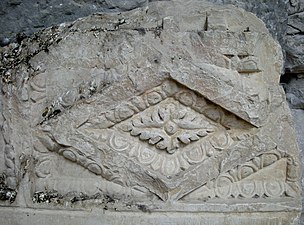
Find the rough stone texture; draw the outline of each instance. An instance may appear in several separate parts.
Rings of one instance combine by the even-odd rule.
[[[66,224],[81,225],[88,224],[93,225],[126,224],[145,224],[158,225],[162,224],[167,225],[195,225],[199,224],[226,225],[242,224],[255,225],[263,225],[268,224],[272,225],[285,224],[290,224],[290,215],[294,214],[295,218],[297,213],[289,213],[281,212],[281,218],[278,218],[275,213],[267,213],[263,214],[259,213],[247,213],[245,214],[237,213],[230,217],[224,216],[224,213],[205,213],[203,216],[197,213],[173,213],[167,214],[161,213],[145,214],[146,221],[142,220],[143,216],[141,213],[134,213],[131,215],[127,213],[120,213],[121,217],[116,214],[118,213],[109,212],[105,213],[101,210],[87,211],[89,210],[75,211],[78,213],[67,211],[63,212],[59,210],[41,210],[33,212],[32,210],[24,209],[20,210],[20,213],[12,217],[10,215],[11,211],[3,208],[0,213],[2,221],[5,221],[5,224],[20,224],[20,220],[25,225],[29,224],[32,225],[49,225]],[[115,223],[113,223],[113,218],[116,218]]]
[[[22,39],[24,35],[29,35],[40,30],[40,29],[68,21],[72,21],[78,18],[97,12],[103,12],[124,11],[147,5],[148,0],[79,0],[69,0],[65,1],[59,0],[39,1],[23,0],[25,1],[15,0],[4,0],[0,2],[0,13],[2,24],[0,28],[0,45],[5,45],[12,41],[16,41],[16,34],[18,39]],[[303,72],[304,59],[303,52],[303,18],[304,0],[270,0],[259,1],[243,0],[209,0],[218,4],[232,4],[254,13],[265,22],[267,27],[275,38],[280,42],[286,55],[286,61],[285,66],[288,73],[294,73]]]
[[[303,100],[304,92],[304,75],[300,74],[298,74],[293,78],[287,81],[283,84],[286,94],[287,99],[290,104],[290,108],[293,109],[304,109],[304,98]]]
[[[304,83],[303,74],[293,74],[293,76],[286,77],[285,75],[284,78],[286,78],[281,80],[284,81],[283,86],[285,90],[286,94],[286,97],[289,103],[292,113],[295,126],[297,135],[298,144],[301,151],[302,163],[303,165],[304,153],[304,144],[303,140],[304,134],[304,128],[303,124],[304,120],[304,98],[303,100],[304,92]],[[302,192],[304,189],[304,180],[302,176]],[[304,216],[303,214],[301,220],[302,218],[301,224],[304,224]],[[302,197],[302,205],[304,204],[303,195]],[[304,169],[302,166],[302,174],[304,174],[303,169]]]
[[[286,58],[286,64],[285,66],[288,73],[304,73],[304,43],[303,39],[304,31],[304,18],[303,14],[304,10],[304,0],[291,0],[288,9],[288,27],[286,39],[286,44],[285,49],[287,57]]]
[[[4,0],[0,2],[2,26],[1,25],[0,32],[3,45],[7,39],[14,40],[15,34],[23,32],[28,35],[38,31],[39,29],[44,28],[64,22],[72,21],[80,17],[86,16],[92,13],[101,11],[105,12],[124,11],[142,6],[147,5],[148,0],[99,0],[95,1],[91,0],[71,0],[63,1],[57,0],[41,1],[37,2],[29,0],[20,1]],[[279,40],[281,44],[284,44],[284,37],[286,33],[287,26],[287,2],[275,0],[268,1],[232,0],[209,0],[212,2],[220,4],[232,4],[254,13],[265,22],[268,28],[275,38]],[[153,0],[148,1],[152,2]]]
[[[76,19],[100,11],[106,12],[117,11],[125,11],[137,7],[146,5],[148,1],[140,0],[83,0],[49,0],[45,1],[17,0],[2,0],[0,3],[0,16],[1,20],[0,35],[0,45],[3,46],[13,41],[21,41],[24,37],[47,27]],[[304,22],[303,17],[304,0],[266,0],[262,1],[240,0],[209,0],[218,4],[232,4],[254,13],[265,22],[272,35],[279,41],[282,47],[285,58],[284,68],[285,72],[283,79],[298,79],[293,74],[303,73],[304,58],[303,53],[303,26]],[[299,101],[304,101],[303,95]],[[293,95],[296,93],[289,93]]]
[[[43,0],[39,1],[25,0],[0,0],[0,16],[1,20],[0,35],[0,45],[2,46],[8,43],[16,40],[15,36],[19,33],[23,33],[28,36],[44,28],[59,24],[64,22],[71,21],[81,17],[87,16],[93,13],[100,12],[108,12],[127,11],[139,7],[146,6],[149,0],[63,0]]]
[[[303,127],[304,121],[304,110],[302,109],[292,109],[292,113],[295,126],[296,130],[297,137],[299,146],[300,149],[304,149],[304,141],[303,137],[304,131],[304,125]],[[304,224],[304,219],[303,210],[302,212],[301,220],[300,224]],[[303,191],[304,181],[303,174],[302,177],[302,193]],[[304,156],[303,151],[301,151],[301,153],[302,163]],[[302,197],[302,209],[303,207],[303,195]],[[303,167],[302,169],[302,175],[303,173]]]
[[[60,210],[59,219],[73,223],[84,224],[79,218],[79,210],[86,216],[88,210],[92,210],[92,224],[99,220],[103,224],[122,224],[124,218],[128,223],[153,224],[183,223],[196,224],[200,221],[205,224],[297,224],[301,210],[300,164],[299,153],[292,125],[292,121],[283,90],[279,85],[280,76],[283,66],[283,57],[280,46],[274,41],[263,23],[252,14],[231,6],[217,6],[195,1],[154,2],[147,7],[110,15],[98,14],[40,32],[29,38],[1,49],[1,139],[1,169],[5,175],[1,181],[2,207],[0,220],[14,224],[6,215],[13,211],[18,212],[17,219],[27,213],[30,218],[24,224],[46,224],[47,218]],[[36,217],[34,209],[43,209]],[[196,215],[189,219],[189,213]]]
[[[304,115],[303,111],[304,107],[303,105],[304,101],[304,89],[303,91],[304,80],[303,72],[304,64],[304,0],[275,1],[259,1],[237,0],[211,0],[214,2],[221,4],[232,4],[243,8],[254,13],[265,22],[272,35],[279,41],[283,49],[284,55],[285,55],[284,72],[282,79],[288,102],[289,102],[292,109],[297,132],[299,146],[303,156],[304,150],[303,140],[304,134],[303,127]],[[302,216],[302,220],[301,224],[304,224],[304,216]],[[302,180],[302,190],[304,190],[304,183]],[[304,164],[304,160],[302,160],[302,164]]]
[[[279,41],[282,46],[285,46],[285,37],[287,28],[288,12],[287,13],[288,5],[288,0],[264,0],[260,1],[244,0],[209,0],[212,2],[223,5],[227,4],[231,4],[237,7],[242,8],[257,15],[261,19],[265,22],[266,26],[269,30],[273,37]]]

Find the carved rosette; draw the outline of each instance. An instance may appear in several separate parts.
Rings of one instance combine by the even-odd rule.
[[[146,141],[160,150],[165,150],[171,154],[192,142],[197,141],[211,133],[213,133],[216,129],[216,125],[209,122],[206,117],[185,106],[174,100],[168,99],[148,109],[127,121],[122,123],[119,127],[123,130],[130,133],[133,136],[137,136],[141,141]]]

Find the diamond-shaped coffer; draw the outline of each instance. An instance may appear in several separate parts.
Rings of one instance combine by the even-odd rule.
[[[229,128],[245,128],[249,125],[242,120],[196,93],[172,81],[165,81],[163,84],[129,100],[121,103],[112,109],[99,115],[94,119],[95,123],[84,124],[73,133],[67,135],[65,147],[51,149],[65,157],[85,167],[95,174],[100,175],[106,179],[124,186],[143,186],[163,199],[178,199],[205,183],[211,178],[217,176],[219,171],[211,170],[217,163],[220,168],[221,158],[226,149],[232,145],[233,141],[229,134]],[[56,137],[56,134],[48,134],[49,138],[60,144],[60,137]]]

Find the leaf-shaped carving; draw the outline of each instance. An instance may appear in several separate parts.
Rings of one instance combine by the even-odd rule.
[[[138,136],[139,140],[145,141],[161,150],[165,150],[171,154],[178,150],[182,145],[186,145],[194,141],[196,141],[214,131],[216,126],[210,122],[202,115],[172,99],[167,100],[146,110],[127,121],[123,122],[120,126],[121,129],[129,133],[133,136]]]

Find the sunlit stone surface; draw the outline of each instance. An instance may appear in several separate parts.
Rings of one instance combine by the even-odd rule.
[[[282,63],[282,54],[279,45],[272,39],[263,23],[252,14],[230,6],[215,6],[199,1],[152,2],[149,7],[118,14],[98,14],[43,31],[19,45],[12,45],[2,49],[1,114],[0,120],[1,130],[0,146],[2,151],[0,168],[2,173],[0,223],[13,224],[28,215],[23,224],[88,224],[133,224],[296,224],[301,210],[300,193],[300,169],[297,146],[289,112],[279,80]]]

